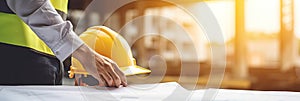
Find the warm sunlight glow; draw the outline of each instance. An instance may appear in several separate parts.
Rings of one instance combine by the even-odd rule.
[[[280,0],[246,0],[245,9],[245,13],[246,31],[255,32],[262,32],[268,34],[276,33],[280,31]],[[294,0],[296,1],[298,0]]]
[[[219,1],[215,2],[207,2],[207,4],[210,8],[215,16],[220,26],[225,39],[225,41],[229,41],[230,39],[234,37],[235,21],[234,19],[235,15],[235,6],[234,1]]]
[[[295,12],[294,10],[295,14],[294,17],[295,23],[295,27],[294,25],[295,29],[294,27],[295,30],[295,33],[297,38],[300,38],[300,0],[294,0],[294,4]]]

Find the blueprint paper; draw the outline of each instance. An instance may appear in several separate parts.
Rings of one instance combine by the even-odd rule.
[[[195,90],[190,91],[186,90],[177,83],[173,82],[168,83],[148,84],[137,84],[126,87],[117,88],[97,87],[70,86],[0,86],[0,101],[117,101],[158,101],[165,100],[180,101],[185,100],[196,101],[200,101],[207,90],[213,90],[211,89],[207,89]],[[214,96],[213,101],[299,101],[300,97],[300,92],[293,92],[271,91],[260,91],[240,90],[218,89],[213,89],[217,91],[216,95]]]

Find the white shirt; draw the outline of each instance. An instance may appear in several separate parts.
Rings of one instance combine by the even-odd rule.
[[[68,21],[64,21],[56,11],[55,9],[50,2],[50,0],[7,0],[7,3],[11,10],[15,12],[37,35],[41,40],[43,40],[54,53],[57,58],[61,61],[65,60],[68,56],[69,56],[79,47],[83,44],[83,42],[74,32],[72,28],[72,24]]]

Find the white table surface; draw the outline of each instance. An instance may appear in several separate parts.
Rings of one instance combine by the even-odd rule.
[[[290,92],[268,91],[256,91],[240,90],[218,89],[208,89],[188,91],[183,88],[178,84],[174,82],[169,83],[147,84],[131,85],[127,87],[116,88],[94,87],[67,86],[0,86],[0,101],[114,101],[118,100],[123,101],[159,101],[163,100],[170,101],[184,101],[182,100],[200,101],[204,99],[204,98],[215,101],[300,101],[300,92]]]

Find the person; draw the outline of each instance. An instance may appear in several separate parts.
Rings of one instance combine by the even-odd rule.
[[[99,86],[119,87],[120,85],[127,86],[126,77],[115,62],[97,53],[82,42],[72,29],[72,24],[68,21],[62,19],[66,17],[67,9],[67,0],[0,0],[0,64],[0,85],[62,85],[62,80],[61,65],[64,60],[71,55],[75,58],[79,60],[86,70],[90,74],[99,81]]]

